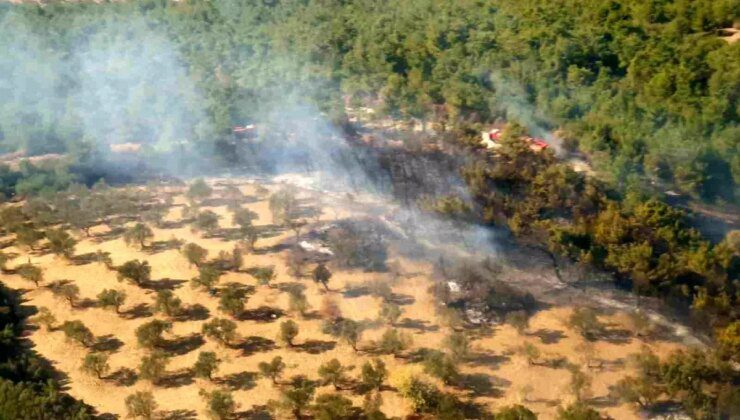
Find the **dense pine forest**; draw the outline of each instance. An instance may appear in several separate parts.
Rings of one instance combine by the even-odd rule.
[[[89,157],[91,147],[101,141],[129,141],[133,138],[165,148],[182,141],[221,151],[223,159],[236,160],[229,148],[230,126],[252,120],[278,98],[295,97],[311,101],[340,121],[345,94],[358,103],[375,103],[381,112],[404,118],[416,118],[453,127],[502,119],[519,120],[538,136],[557,130],[566,147],[582,150],[615,187],[638,189],[649,180],[673,185],[681,191],[712,200],[733,201],[740,172],[738,153],[738,46],[720,38],[719,28],[731,27],[737,17],[738,1],[536,1],[511,2],[459,1],[356,2],[346,1],[146,1],[94,4],[49,3],[43,6],[1,6],[4,56],[1,61],[4,100],[0,114],[0,136],[4,152],[23,148],[32,154],[72,151]],[[126,75],[105,75],[112,68],[127,68]]]
[[[0,197],[29,200],[22,206],[0,210],[0,233],[41,239],[38,213],[63,194],[77,194],[101,180],[132,181],[140,163],[113,158],[110,145],[141,144],[141,154],[164,174],[195,174],[205,170],[245,167],[251,150],[232,129],[256,121],[281,121],[285,106],[316,110],[347,136],[355,135],[347,110],[370,109],[375,119],[416,122],[434,128],[436,135],[415,134],[414,140],[443,143],[466,157],[456,172],[467,188],[466,196],[417,197],[425,209],[455,220],[506,228],[522,245],[537,248],[552,256],[612,274],[619,286],[664,302],[710,338],[713,351],[685,353],[667,361],[644,360],[631,388],[640,407],[649,388],[660,388],[695,418],[733,418],[738,402],[740,236],[736,230],[713,242],[694,229],[685,212],[666,204],[664,192],[730,208],[737,205],[740,176],[740,43],[724,40],[722,30],[738,24],[740,0],[560,0],[484,1],[218,0],[140,0],[122,2],[0,4],[0,152],[4,157],[58,155],[62,158],[0,166]],[[0,291],[3,357],[0,366],[0,418],[88,418],[93,410],[63,394],[54,383],[55,372],[19,343],[25,313],[14,291]],[[70,226],[99,224],[92,202],[72,200]],[[495,156],[481,152],[480,130],[503,125],[502,147]],[[533,151],[520,138],[529,135],[546,138],[558,153]],[[575,172],[560,156],[579,156],[591,165],[594,175]],[[586,412],[560,418],[597,418]]]

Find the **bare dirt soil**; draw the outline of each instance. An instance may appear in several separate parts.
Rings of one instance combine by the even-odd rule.
[[[10,287],[24,289],[25,306],[48,307],[60,322],[81,319],[97,337],[109,337],[110,374],[101,381],[79,370],[87,349],[65,339],[63,331],[29,327],[28,337],[36,350],[67,376],[69,392],[105,413],[126,417],[125,396],[141,390],[152,391],[161,414],[205,418],[205,404],[198,390],[231,389],[244,417],[263,408],[270,399],[279,399],[279,388],[258,375],[258,363],[280,355],[287,365],[284,379],[299,374],[318,380],[317,367],[334,358],[354,368],[350,375],[358,378],[361,364],[375,356],[365,351],[355,352],[351,347],[322,332],[320,315],[303,318],[289,313],[284,284],[302,283],[310,305],[317,311],[326,295],[336,298],[344,317],[367,322],[376,319],[382,301],[374,296],[345,297],[346,286],[373,279],[388,280],[388,274],[335,269],[327,292],[308,277],[296,278],[289,275],[285,260],[287,251],[275,245],[293,242],[293,233],[287,230],[275,236],[258,240],[256,252],[245,256],[243,267],[274,265],[278,273],[272,287],[259,285],[245,270],[223,274],[220,284],[232,282],[253,286],[256,290],[248,299],[247,311],[265,307],[280,309],[284,315],[268,320],[250,319],[237,321],[239,335],[246,343],[238,348],[225,348],[205,338],[173,356],[167,372],[173,378],[167,386],[155,386],[143,379],[131,384],[117,383],[116,374],[125,368],[137,370],[141,357],[148,352],[137,345],[135,330],[140,325],[163,315],[151,315],[156,287],[142,288],[117,280],[116,272],[97,262],[77,265],[48,253],[43,255],[12,247],[4,251],[18,254],[7,266],[12,267],[29,261],[43,269],[44,284],[67,279],[78,286],[83,303],[74,308],[55,298],[43,284],[38,288],[14,274],[3,276]],[[548,359],[563,358],[584,367],[583,338],[565,325],[572,308],[566,305],[540,310],[532,319],[526,334],[521,335],[508,324],[471,329],[473,356],[460,368],[469,380],[478,384],[474,390],[451,387],[445,389],[493,409],[519,402],[536,412],[541,418],[555,418],[557,407],[572,400],[567,389],[570,375],[566,369],[532,365],[516,350],[526,342],[534,343]],[[106,236],[108,228],[103,225],[95,227],[91,238],[75,233],[79,241],[75,252],[78,256],[102,250],[110,253],[115,266],[132,259],[147,260],[152,267],[152,283],[172,288],[185,306],[204,305],[210,317],[232,318],[218,310],[218,298],[189,286],[188,281],[198,273],[176,249],[155,250],[127,246],[120,236]],[[631,333],[627,313],[615,311],[600,318],[612,329],[626,331],[622,340],[596,341],[594,351],[601,362],[599,367],[584,368],[592,380],[589,401],[603,413],[618,419],[640,418],[634,408],[612,400],[609,388],[631,371],[626,358],[647,345],[659,356],[680,348],[675,342],[658,340],[646,341]],[[404,275],[392,282],[392,293],[404,297],[399,327],[413,336],[413,349],[439,349],[447,331],[435,314],[435,302],[427,287],[431,284],[432,262],[391,255],[401,265]],[[174,238],[202,245],[212,258],[220,251],[231,251],[236,242],[194,234],[188,224],[154,231],[153,243]],[[193,366],[199,351],[215,351],[222,361],[213,381],[192,378],[186,371]],[[257,195],[254,183],[239,182],[242,192],[254,200],[246,200],[244,206],[258,213],[257,227],[272,224],[266,197]],[[128,296],[120,315],[90,303],[105,288],[124,290]],[[387,416],[401,417],[411,413],[408,404],[392,389],[383,390],[383,410]],[[283,347],[277,339],[280,322],[292,318],[301,328],[294,348]],[[176,321],[169,338],[199,336],[204,319]],[[313,226],[350,215],[346,209],[325,207],[320,220]],[[367,348],[386,328],[376,325],[364,332],[359,348]],[[391,373],[408,368],[408,360],[381,355]],[[178,194],[166,220],[178,223],[185,198]],[[221,216],[221,227],[230,227],[231,217],[225,206],[209,207]],[[339,391],[360,406],[363,398],[351,390]],[[317,395],[334,391],[328,384],[317,391]],[[277,185],[265,184],[268,189],[275,190]]]

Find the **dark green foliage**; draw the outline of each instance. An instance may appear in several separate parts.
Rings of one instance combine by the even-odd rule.
[[[211,210],[205,210],[197,214],[194,222],[193,223],[193,229],[197,231],[202,231],[209,235],[214,233],[218,229],[219,225],[218,226],[219,216]]]
[[[195,201],[199,201],[209,197],[213,193],[211,188],[202,178],[198,178],[190,186],[187,191],[186,196],[191,200]]]
[[[66,231],[62,229],[54,229],[46,232],[46,236],[49,242],[50,251],[55,254],[66,258],[70,258],[74,255],[74,251],[77,241]]]
[[[315,393],[315,384],[304,377],[300,376],[292,377],[290,384],[282,390],[281,400],[273,404],[279,409],[287,411],[293,415],[296,419],[300,419],[304,410],[308,407]]]
[[[192,288],[199,288],[206,290],[210,290],[214,288],[218,282],[222,273],[215,267],[211,265],[204,265],[199,268],[199,272],[198,276],[191,279],[190,283]]]
[[[293,341],[298,334],[299,330],[298,324],[291,320],[287,320],[280,324],[280,330],[279,337],[280,341],[286,344],[290,347],[294,346]]]
[[[558,408],[558,420],[601,420],[601,415],[595,410],[582,402],[577,402],[565,408]]]
[[[316,398],[312,411],[316,420],[328,420],[352,418],[352,409],[353,405],[351,400],[339,394],[323,394]]]
[[[141,223],[137,223],[128,229],[124,234],[123,238],[126,244],[129,245],[133,244],[137,245],[142,249],[144,249],[146,245],[146,241],[150,239],[154,236],[153,231],[145,224]]]
[[[456,362],[449,356],[439,351],[431,350],[425,355],[423,364],[425,372],[444,381],[447,384],[454,384],[459,378],[459,373]]]
[[[333,359],[321,365],[318,370],[319,377],[326,383],[334,386],[335,390],[340,390],[341,385],[347,380],[347,367],[341,365],[341,364],[337,359]]]
[[[172,327],[172,323],[167,321],[157,320],[155,319],[139,326],[136,330],[136,335],[138,343],[142,347],[151,349],[160,346],[164,343],[164,339],[162,336],[163,332],[171,331]]]
[[[76,341],[86,347],[94,345],[95,337],[88,327],[86,327],[82,321],[76,320],[71,321],[66,321],[62,324],[61,328],[67,338]]]
[[[411,336],[399,331],[395,329],[389,329],[385,331],[377,345],[378,350],[383,353],[397,356],[411,345]]]
[[[337,337],[348,344],[356,351],[358,350],[357,345],[361,337],[362,331],[362,325],[356,321],[350,319],[339,318],[325,321],[322,327],[322,331],[327,334]]]
[[[33,228],[28,226],[21,226],[15,231],[16,235],[16,243],[21,246],[29,248],[35,251],[37,243],[44,238],[44,233]]]
[[[325,290],[329,291],[328,290],[328,282],[332,276],[331,272],[324,263],[319,263],[313,271],[312,276],[315,282],[320,283],[324,286]]]
[[[123,291],[108,289],[104,289],[97,297],[99,306],[106,308],[110,307],[114,308],[116,313],[119,313],[121,306],[125,303],[126,297],[126,293]]]
[[[124,263],[124,264],[117,268],[119,281],[128,280],[141,287],[151,279],[151,267],[147,261],[132,260]]]
[[[220,290],[219,307],[220,310],[236,318],[240,317],[244,311],[244,307],[247,299],[247,290],[241,286],[236,284],[230,284],[230,285]]]
[[[205,261],[208,255],[208,250],[205,249],[194,243],[188,243],[183,247],[181,251],[183,255],[188,261],[191,266],[194,265],[199,268]]]
[[[81,369],[86,373],[93,375],[100,379],[109,371],[110,367],[108,363],[108,358],[107,354],[103,353],[97,353],[88,353],[83,360]]]
[[[224,390],[216,390],[209,392],[201,389],[200,394],[206,401],[209,416],[214,419],[219,420],[226,420],[232,418],[237,407],[237,404],[234,400],[231,392]]]
[[[16,272],[24,279],[32,282],[38,287],[40,282],[43,281],[43,274],[42,269],[38,267],[31,264],[26,263],[21,265],[16,268]]]
[[[80,420],[92,419],[93,409],[60,390],[58,385],[53,379],[56,375],[49,365],[27,346],[20,345],[20,335],[23,330],[22,313],[18,309],[19,297],[0,282],[0,331],[2,331],[0,342],[0,417],[9,419],[36,418],[72,418]]]
[[[52,292],[55,296],[59,298],[67,301],[71,308],[75,307],[75,303],[79,298],[79,288],[76,284],[69,282],[56,282],[49,286]]]
[[[151,420],[154,416],[157,405],[151,392],[140,391],[126,397],[125,402],[129,417],[137,418],[141,417],[145,420]]]
[[[371,361],[365,362],[362,367],[361,374],[362,385],[370,389],[380,390],[387,376],[387,370],[384,362],[380,359],[374,359]]]
[[[285,364],[280,356],[276,356],[269,362],[260,362],[258,366],[259,371],[263,376],[272,380],[273,384],[277,384],[277,380],[285,369]]]
[[[157,294],[154,307],[155,311],[163,313],[170,317],[177,317],[182,313],[183,309],[181,300],[177,297],[174,294],[171,290],[165,289],[157,292]]]
[[[196,377],[205,378],[211,380],[213,374],[218,368],[219,360],[214,352],[200,352],[197,360],[193,367],[193,371]]]
[[[231,344],[236,339],[236,324],[232,321],[225,319],[215,318],[204,324],[203,323],[202,331],[204,335],[213,339],[222,345],[227,346]]]
[[[163,377],[166,371],[167,366],[169,362],[169,356],[165,353],[161,351],[155,351],[142,357],[139,367],[139,377],[142,379],[151,381],[153,384],[157,384]]]
[[[519,405],[513,405],[505,407],[497,412],[495,416],[495,420],[536,420],[537,416],[530,410],[523,406]]]

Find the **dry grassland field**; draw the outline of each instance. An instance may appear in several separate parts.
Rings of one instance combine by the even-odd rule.
[[[363,363],[379,357],[385,364],[389,374],[380,390],[383,414],[400,419],[414,413],[408,399],[401,396],[397,388],[407,376],[416,374],[467,403],[492,411],[513,404],[523,404],[545,419],[556,417],[558,407],[573,401],[578,391],[603,413],[617,419],[639,418],[635,407],[618,402],[610,395],[610,387],[633,370],[628,358],[647,346],[660,357],[680,348],[681,344],[652,337],[648,340],[635,333],[629,313],[617,311],[599,312],[599,320],[613,335],[589,341],[568,325],[573,306],[549,305],[532,312],[528,325],[518,330],[507,322],[479,324],[463,321],[460,325],[443,318],[432,286],[440,284],[432,259],[399,253],[394,239],[388,239],[388,269],[373,271],[343,266],[330,257],[327,266],[332,274],[326,287],[312,279],[317,259],[308,259],[300,273],[291,272],[288,260],[300,241],[316,247],[322,232],[338,220],[355,217],[352,197],[327,199],[314,191],[295,189],[302,208],[321,208],[321,214],[307,217],[297,240],[295,231],[274,226],[268,197],[283,187],[272,182],[209,180],[214,193],[200,201],[199,211],[211,210],[219,216],[219,228],[210,233],[195,230],[182,217],[188,205],[187,185],[147,187],[169,207],[161,224],[148,224],[154,234],[143,245],[125,243],[122,232],[138,222],[131,219],[121,226],[95,225],[88,236],[79,230],[70,232],[78,242],[71,258],[51,254],[42,240],[33,250],[14,245],[3,250],[12,256],[3,279],[9,287],[22,289],[25,308],[47,308],[57,320],[49,330],[36,320],[28,324],[27,335],[35,350],[63,374],[68,392],[102,412],[123,418],[127,416],[126,397],[140,390],[153,393],[159,418],[205,418],[209,415],[202,393],[225,388],[233,393],[238,418],[293,418],[291,412],[268,411],[270,400],[280,400],[282,391],[297,374],[318,382],[315,396],[336,392],[352,400],[355,407],[362,407],[365,396],[359,383]],[[191,286],[191,279],[199,275],[198,267],[189,263],[179,248],[192,242],[208,250],[208,261],[246,246],[228,233],[235,230],[228,205],[230,199],[257,214],[253,224],[260,233],[253,250],[244,251],[241,266],[223,271],[213,289]],[[155,319],[172,322],[172,330],[164,332],[155,349],[171,356],[162,377],[155,381],[137,378],[142,358],[153,351],[137,343],[136,329]],[[446,336],[462,332],[469,338],[469,353],[455,360],[459,373],[447,383],[425,372],[422,360],[426,350],[446,350]],[[356,349],[324,328],[330,317],[355,320],[364,327]],[[137,258],[151,265],[151,279],[140,286],[118,279],[117,267]],[[203,324],[218,318],[236,322],[236,337],[224,346],[202,332]],[[219,308],[220,297],[228,287],[245,291],[244,311],[233,317]],[[87,347],[67,338],[60,325],[69,320],[81,320],[96,337]],[[157,292],[170,289],[185,309],[173,318],[155,310]],[[334,358],[348,369],[337,389],[321,380],[317,370]],[[192,368],[203,351],[215,352],[220,362],[211,379],[195,377]],[[408,345],[394,354],[383,354],[376,346],[388,329],[397,329]],[[86,355],[91,352],[107,354],[109,368],[99,378],[80,369]],[[126,298],[119,312],[99,306],[97,296],[105,289],[124,291]],[[286,365],[276,383],[260,374],[259,363],[272,361],[278,355]],[[37,287],[12,270],[27,262],[42,269],[43,280]],[[292,319],[299,331],[291,346],[279,340],[281,323]],[[51,290],[64,284],[74,284],[80,292],[71,305]],[[290,288],[302,289],[309,306],[301,313],[290,305]],[[275,276],[267,285],[258,283],[254,268],[274,266]],[[384,302],[401,309],[395,320],[377,320]],[[577,366],[588,384],[574,393],[570,365]],[[237,186],[243,196],[234,198],[234,191],[223,187],[228,183]],[[109,255],[109,264],[95,256]]]

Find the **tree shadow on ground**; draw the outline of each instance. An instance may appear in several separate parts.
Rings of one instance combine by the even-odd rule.
[[[509,381],[496,377],[492,377],[488,375],[480,373],[470,374],[462,375],[459,380],[458,387],[462,388],[468,391],[472,397],[479,397],[483,396],[497,398],[503,397],[504,393],[499,387],[506,387],[510,385]]]
[[[280,309],[266,306],[262,306],[255,309],[247,309],[240,315],[239,320],[244,321],[250,320],[260,322],[273,322],[284,316],[286,314]]]
[[[87,309],[92,308],[97,306],[97,301],[89,298],[82,298],[84,299],[77,300],[74,305],[75,310],[76,309]]]
[[[96,243],[101,243],[117,239],[119,237],[125,232],[125,227],[120,226],[109,229],[109,231],[97,234],[91,237],[91,240]]]
[[[387,298],[387,302],[395,304],[399,306],[411,305],[415,302],[415,298],[412,296],[403,294],[393,293],[388,300]]]
[[[466,359],[471,365],[478,366],[484,366],[496,369],[501,365],[508,362],[510,359],[510,357],[503,355],[497,355],[486,353],[473,353]]]
[[[174,290],[180,287],[184,283],[186,283],[186,280],[172,279],[167,278],[154,281],[149,281],[144,283],[143,287],[147,289],[155,291],[166,290]]]
[[[265,352],[273,350],[277,348],[274,341],[263,337],[257,336],[250,336],[245,339],[242,343],[234,348],[241,348],[243,356],[249,356],[254,354],[258,352]]]
[[[615,327],[615,324],[607,324],[602,332],[595,337],[596,339],[605,341],[614,344],[618,345],[629,344],[632,340],[633,336],[632,332],[626,329],[620,328]]]
[[[154,316],[149,306],[145,303],[141,303],[119,314],[126,319],[134,319]]]
[[[260,247],[252,252],[253,254],[258,255],[264,255],[274,253],[279,253],[286,250],[290,249],[291,245],[283,243],[279,243],[281,244],[276,244],[271,246],[265,247]]]
[[[133,369],[127,368],[124,367],[108,375],[105,379],[110,380],[118,386],[122,386],[126,387],[131,386],[137,381],[138,377],[136,373]]]
[[[69,261],[72,265],[78,266],[85,265],[98,261],[98,255],[94,252],[89,253],[76,255],[70,258]]]
[[[191,369],[186,368],[173,372],[169,373],[158,381],[156,385],[166,388],[171,388],[185,386],[192,384],[194,381],[194,375]]]
[[[195,333],[190,335],[182,337],[179,337],[173,340],[169,340],[160,347],[160,348],[169,353],[176,355],[183,355],[195,350],[205,344],[205,341],[200,333]]]
[[[271,420],[275,418],[272,415],[268,410],[268,407],[265,405],[255,405],[249,410],[235,413],[235,419],[244,420]]]
[[[299,352],[303,352],[311,354],[318,354],[334,349],[336,346],[336,341],[309,340],[303,343],[293,346],[293,349]]]
[[[176,240],[168,240],[166,241],[155,241],[149,244],[144,250],[147,254],[153,255],[152,254],[160,253],[169,250],[179,249],[180,245],[180,242]]]
[[[545,329],[544,328],[527,334],[533,336],[538,337],[543,344],[554,344],[558,343],[561,339],[568,337],[563,332],[559,330]]]
[[[239,372],[214,379],[214,383],[227,386],[233,390],[248,390],[254,388],[256,385],[256,380],[259,375],[255,372]]]
[[[95,344],[92,346],[92,350],[101,352],[105,352],[114,353],[123,346],[124,343],[120,340],[112,335],[111,334],[98,337]]]
[[[587,404],[598,408],[602,408],[613,407],[619,405],[620,401],[613,396],[609,395],[602,395],[604,396],[599,396],[586,399]]]
[[[207,308],[202,305],[198,304],[193,304],[184,309],[181,314],[174,319],[179,322],[192,321],[199,321],[208,319],[210,316],[210,312]]]
[[[439,331],[439,327],[435,325],[427,325],[430,323],[427,321],[416,319],[405,318],[398,322],[394,325],[401,328],[405,328],[419,330],[420,333],[431,332]]]
[[[178,410],[160,411],[157,418],[164,420],[194,420],[197,418],[197,414],[195,410],[176,409]]]

